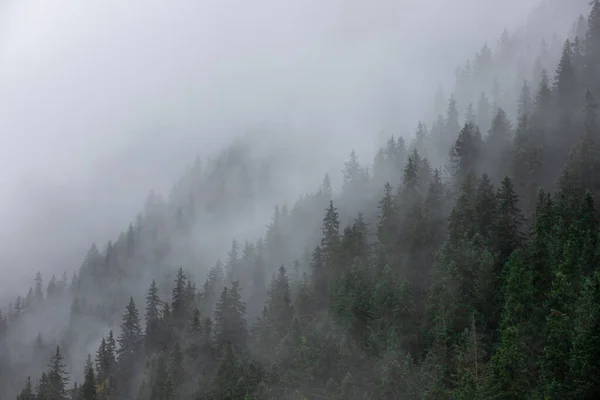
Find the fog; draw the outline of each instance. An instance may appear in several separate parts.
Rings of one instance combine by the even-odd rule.
[[[600,192],[597,121],[595,100],[600,94],[600,0],[586,0],[332,1],[191,1],[100,2],[0,0],[0,398],[43,398],[72,399],[114,398],[235,398],[424,399],[443,392],[450,398],[489,398],[505,387],[502,363],[526,355],[507,342],[514,331],[519,346],[552,334],[552,319],[573,315],[573,327],[585,327],[600,310],[592,307],[595,254],[593,202]],[[554,342],[546,340],[543,348],[532,345],[531,359],[541,363],[518,386],[524,391],[547,392],[546,378],[565,368],[543,359]],[[583,382],[586,373],[570,367],[568,382]],[[566,271],[578,253],[590,256],[577,262],[578,274]],[[565,284],[573,288],[570,298],[555,298]],[[585,347],[590,335],[571,344]],[[552,242],[544,253],[535,247]],[[527,329],[518,321],[534,321]]]
[[[290,168],[297,164],[311,183],[326,170],[336,174],[352,147],[366,160],[370,160],[380,132],[409,135],[440,84],[451,85],[453,68],[487,39],[494,41],[503,28],[522,23],[535,1],[514,0],[501,2],[474,0],[448,1],[274,1],[128,1],[85,2],[58,0],[54,1],[8,1],[1,4],[0,55],[0,294],[11,295],[23,290],[37,270],[55,272],[77,268],[91,241],[103,242],[117,234],[140,209],[150,189],[165,193],[197,153],[205,158],[257,123],[276,127],[266,142],[297,146],[303,155],[289,160]],[[293,198],[306,190],[299,179]]]

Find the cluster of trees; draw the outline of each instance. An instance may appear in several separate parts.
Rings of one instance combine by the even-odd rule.
[[[600,398],[600,215],[594,206],[600,193],[600,125],[596,100],[600,95],[600,0],[593,0],[588,18],[580,19],[561,49],[553,82],[544,68],[516,91],[514,112],[504,110],[502,100],[469,108],[461,119],[457,103],[476,95],[470,88],[451,96],[444,116],[436,116],[430,131],[420,122],[413,142],[391,138],[378,153],[371,171],[361,165],[353,152],[344,169],[344,185],[335,197],[327,175],[316,193],[304,196],[291,208],[277,207],[264,237],[254,242],[233,242],[224,262],[217,261],[198,288],[193,267],[155,276],[143,297],[130,287],[132,279],[144,279],[143,268],[149,263],[159,266],[175,252],[169,233],[176,229],[180,237],[193,237],[199,212],[185,196],[191,183],[177,185],[179,203],[150,202],[147,213],[102,254],[94,246],[72,281],[51,279],[44,294],[41,275],[28,295],[13,302],[6,317],[0,316],[0,358],[32,319],[67,309],[66,323],[57,340],[37,336],[24,367],[14,358],[0,361],[0,375],[25,379],[18,400],[199,399],[591,399]],[[95,353],[85,356],[73,343],[91,348],[84,326],[92,320],[115,327],[94,343]],[[494,56],[487,47],[477,57],[475,80],[493,81]],[[168,206],[170,213],[154,211]]]

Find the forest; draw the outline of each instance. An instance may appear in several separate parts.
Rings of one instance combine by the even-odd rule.
[[[343,186],[334,190],[329,176],[290,206],[276,205],[263,237],[234,239],[223,259],[211,260],[199,253],[198,233],[221,221],[234,225],[270,185],[269,165],[245,156],[248,146],[239,142],[206,163],[196,159],[166,199],[152,192],[144,209],[117,239],[100,248],[94,243],[76,273],[46,279],[38,272],[29,291],[0,311],[0,398],[23,400],[213,400],[288,399],[292,400],[443,399],[600,399],[600,214],[597,203],[600,196],[600,0],[592,0],[586,14],[573,21],[568,37],[538,37],[504,31],[495,47],[487,44],[456,71],[456,86],[447,98],[440,89],[427,116],[410,136],[390,136],[368,168],[352,151],[343,168]]]

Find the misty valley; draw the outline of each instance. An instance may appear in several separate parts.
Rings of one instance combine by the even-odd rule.
[[[600,210],[600,2],[548,0],[540,3],[520,29],[499,31],[496,40],[485,44],[455,70],[453,88],[425,94],[432,100],[410,132],[388,132],[371,160],[341,140],[334,145],[348,156],[337,166],[341,179],[324,169],[310,191],[285,204],[276,200],[279,193],[292,193],[292,155],[299,152],[308,162],[293,171],[299,176],[316,158],[318,143],[298,149],[291,140],[286,150],[266,148],[258,133],[234,140],[208,156],[194,158],[166,195],[152,190],[140,212],[111,241],[93,243],[77,267],[33,273],[28,289],[0,304],[0,399],[35,400],[353,400],[600,399]],[[550,15],[567,28],[563,31],[546,23]]]

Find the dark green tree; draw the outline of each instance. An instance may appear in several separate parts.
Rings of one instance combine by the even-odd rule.
[[[161,324],[161,317],[160,308],[162,303],[160,299],[155,281],[153,280],[146,297],[145,329],[144,336],[144,343],[147,354],[151,354],[159,350],[162,339],[163,328]]]
[[[96,377],[93,364],[92,362],[91,355],[88,356],[84,372],[84,382],[81,388],[81,400],[98,400],[97,394],[96,385]]]
[[[56,346],[56,350],[52,356],[48,365],[47,380],[47,389],[45,398],[48,400],[68,400],[67,385],[69,378],[64,362],[64,358],[60,350],[60,346]]]

